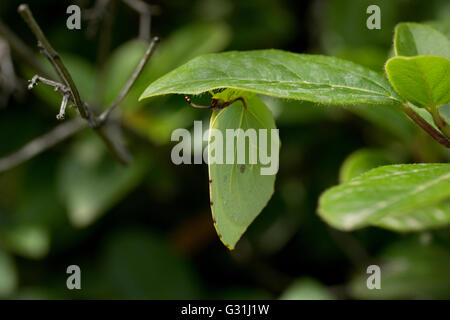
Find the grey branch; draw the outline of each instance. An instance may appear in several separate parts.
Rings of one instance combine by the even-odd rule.
[[[91,116],[90,112],[86,109],[85,105],[82,101],[77,88],[70,74],[58,53],[53,48],[34,18],[27,4],[21,4],[18,9],[18,10],[25,22],[26,22],[38,41],[38,46],[43,54],[50,62],[59,76],[64,85],[69,88],[74,102],[82,118],[87,119],[91,126],[95,125]]]
[[[8,170],[28,160],[61,142],[78,132],[87,126],[86,122],[79,118],[74,119],[59,125],[49,132],[33,140],[20,149],[3,158],[0,158],[0,172]]]
[[[106,111],[101,114],[98,118],[93,117],[95,123],[91,126],[103,140],[107,146],[120,162],[125,163],[129,163],[132,159],[117,137],[117,131],[113,131],[118,124],[107,121],[109,116],[120,103],[127,94],[139,76],[154,51],[158,38],[154,36],[144,56],[141,60],[133,74],[116,99]],[[17,151],[7,156],[0,159],[0,172],[10,169],[32,158],[68,138],[87,126],[87,122],[77,118],[66,122],[58,126],[51,131],[35,139]],[[64,116],[64,111],[69,101],[75,104],[75,96],[70,85],[71,81],[65,78],[65,73],[68,72],[57,53],[53,50],[35,21],[27,5],[20,5],[19,11],[32,29],[38,39],[38,45],[50,61],[62,79],[64,83],[60,83],[37,75],[32,78],[29,83],[30,90],[40,82],[52,86],[63,95],[63,99],[59,116],[60,117]],[[84,107],[80,110],[89,110],[88,105],[79,98]],[[76,88],[72,80],[72,85]],[[42,43],[40,39],[44,40]]]
[[[100,115],[98,119],[99,124],[101,125],[107,120],[110,115],[125,97],[128,93],[134,84],[152,55],[155,49],[156,45],[159,41],[159,37],[154,37],[150,43],[143,57],[136,68],[135,72],[133,74],[119,94],[115,100],[109,107],[109,108]]]
[[[57,72],[65,87],[69,89],[71,98],[82,118],[86,119],[89,124],[102,139],[110,151],[120,163],[127,164],[131,161],[131,157],[123,145],[116,141],[112,141],[110,133],[104,128],[97,125],[96,117],[91,112],[87,104],[82,101],[77,87],[74,82],[69,72],[58,53],[52,47],[34,18],[27,4],[23,4],[19,6],[18,10],[22,17],[28,25],[38,41],[38,46],[41,50],[42,54],[47,58]],[[65,98],[63,96],[63,102]],[[64,107],[63,103],[61,107]]]

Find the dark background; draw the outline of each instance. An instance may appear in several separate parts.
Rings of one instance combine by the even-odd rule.
[[[341,163],[353,152],[362,148],[382,150],[402,162],[447,162],[450,155],[413,125],[402,115],[384,106],[342,108],[298,102],[267,100],[275,115],[282,143],[275,193],[269,203],[232,252],[223,246],[215,233],[210,216],[207,165],[173,165],[170,160],[170,132],[177,127],[191,128],[193,119],[208,119],[209,111],[191,110],[180,96],[140,102],[136,98],[151,81],[183,63],[192,55],[216,51],[276,48],[302,53],[317,53],[338,56],[365,65],[381,73],[392,46],[393,27],[399,22],[441,20],[449,22],[450,8],[448,1],[392,0],[272,1],[207,0],[191,1],[152,1],[162,11],[152,19],[152,34],[162,38],[160,51],[143,74],[135,92],[121,105],[126,140],[136,159],[131,167],[125,168],[115,162],[97,137],[87,129],[26,163],[0,174],[0,298],[160,299],[233,298],[259,299],[284,297],[311,298],[450,298],[449,229],[404,235],[375,228],[346,233],[332,229],[316,215],[317,199],[325,189],[337,184]],[[90,21],[82,20],[82,30],[68,30],[65,26],[67,5],[81,5],[82,17],[94,1],[29,1],[30,8],[52,44],[62,55],[85,97],[99,110],[118,93],[142,54],[143,44],[132,40],[138,36],[138,14],[119,1],[114,1],[112,39],[103,58],[98,49],[103,32],[88,33]],[[58,94],[40,86],[31,92],[16,92],[0,110],[0,156],[6,155],[57,125],[56,115],[60,101]],[[20,1],[0,1],[0,18],[38,54],[33,36],[16,11]],[[366,267],[372,263],[388,265],[380,292],[365,290]],[[82,290],[69,291],[66,287],[66,268],[74,263],[82,269]],[[375,3],[381,7],[382,30],[367,30],[366,7]],[[35,73],[12,53],[20,87]]]

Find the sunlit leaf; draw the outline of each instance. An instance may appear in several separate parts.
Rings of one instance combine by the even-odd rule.
[[[418,56],[414,57],[395,57],[390,59],[386,65],[386,69],[389,79],[396,90],[403,98],[420,107],[425,107],[432,108],[446,104],[450,101],[450,60],[442,57],[434,56]]]
[[[385,226],[391,224],[392,229],[413,230],[423,230],[433,227],[447,225],[450,221],[446,202],[450,197],[450,164],[411,164],[407,165],[395,165],[379,167],[357,177],[343,184],[326,191],[320,198],[319,213],[324,220],[336,228],[344,230],[352,230],[371,225]]]
[[[402,102],[386,79],[382,76],[368,69],[351,62],[327,56],[296,54],[279,50],[259,50],[243,52],[228,52],[217,54],[204,55],[194,59],[152,83],[142,95],[140,99],[169,94],[198,94],[220,88],[232,88],[275,97],[310,101],[318,103],[341,104],[371,103],[396,104]]]

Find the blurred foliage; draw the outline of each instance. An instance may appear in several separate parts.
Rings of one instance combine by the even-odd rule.
[[[0,174],[0,298],[41,299],[93,298],[118,299],[173,298],[282,299],[369,298],[450,298],[450,230],[446,228],[419,234],[399,234],[373,227],[350,233],[335,232],[316,215],[318,195],[326,189],[338,183],[341,165],[350,156],[341,170],[341,180],[386,161],[419,162],[449,162],[450,153],[413,125],[403,114],[388,106],[355,106],[340,110],[330,106],[263,98],[274,113],[282,142],[279,171],[274,196],[233,252],[227,251],[216,236],[210,217],[206,165],[176,166],[170,162],[170,135],[173,129],[183,127],[190,129],[194,120],[208,119],[210,112],[188,108],[181,96],[138,101],[138,97],[148,83],[197,55],[210,52],[272,48],[339,56],[382,72],[384,60],[391,55],[393,26],[402,21],[427,22],[449,36],[450,6],[446,0],[307,0],[303,1],[283,0],[246,1],[230,0],[157,0],[153,3],[161,6],[161,14],[152,18],[152,33],[162,38],[160,47],[119,109],[123,117],[124,137],[133,154],[134,162],[129,168],[118,165],[95,134],[86,130],[22,165]],[[61,54],[84,98],[98,111],[111,103],[129,77],[145,49],[145,44],[138,40],[138,16],[121,2],[115,1],[115,17],[109,55],[104,61],[97,58],[102,31],[92,38],[85,37],[88,21],[84,20],[80,32],[65,29],[66,7],[74,1],[85,9],[94,6],[94,1],[29,0],[30,7],[53,45]],[[57,125],[55,116],[61,100],[59,94],[41,84],[36,89],[0,108],[0,156],[6,155]],[[16,12],[19,0],[0,1],[0,17],[21,38],[32,47],[36,41]],[[366,267],[375,262],[382,270],[382,290],[366,290]],[[82,291],[66,289],[66,267],[73,264],[80,265],[82,272]],[[366,29],[366,9],[372,3],[381,7],[382,30]],[[15,70],[25,82],[35,73],[14,55]],[[77,116],[73,109],[67,117]],[[49,64],[39,57],[49,71]]]

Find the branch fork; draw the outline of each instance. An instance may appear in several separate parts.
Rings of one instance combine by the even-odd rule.
[[[87,123],[102,139],[111,152],[120,163],[127,164],[131,162],[131,157],[119,139],[117,133],[112,132],[113,127],[116,123],[108,119],[111,114],[125,97],[141,73],[153,53],[159,38],[153,37],[144,56],[139,63],[135,71],[115,100],[99,117],[92,113],[87,103],[82,100],[77,87],[58,53],[52,47],[34,18],[27,4],[21,4],[18,10],[24,20],[28,25],[38,41],[38,47],[43,55],[49,60],[62,82],[55,81],[36,74],[29,82],[28,89],[32,89],[40,82],[52,87],[63,96],[57,119],[64,120],[66,108],[71,105],[75,107],[80,115],[85,121],[75,118],[56,127],[50,132],[41,136],[30,142],[20,149],[5,157],[0,159],[0,172],[12,168],[44,151],[85,128]],[[17,37],[0,21],[0,34],[7,35],[8,42],[13,44],[12,48],[30,64],[39,73],[47,76],[46,72],[34,58],[31,50]]]

